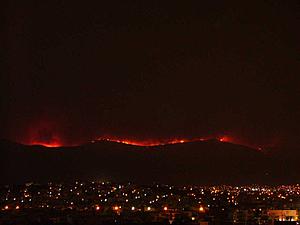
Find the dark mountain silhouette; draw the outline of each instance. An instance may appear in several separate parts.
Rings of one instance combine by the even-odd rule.
[[[289,159],[282,159],[244,146],[213,140],[146,147],[130,145],[106,141],[100,141],[73,147],[48,148],[41,146],[28,146],[3,140],[0,143],[1,183],[20,183],[32,181],[37,182],[80,180],[96,180],[129,181],[145,184],[154,182],[180,184],[234,184],[263,183],[270,184],[275,183],[298,182],[300,177],[297,160],[293,160],[290,166]]]

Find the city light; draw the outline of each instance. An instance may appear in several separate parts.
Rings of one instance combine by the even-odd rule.
[[[211,215],[218,216],[215,212],[229,213],[233,215],[250,203],[254,204],[253,208],[249,209],[249,218],[252,214],[267,215],[269,219],[285,221],[298,221],[298,211],[289,209],[300,203],[300,185],[288,185],[270,186],[256,185],[232,186],[228,185],[212,186],[186,186],[162,185],[141,186],[134,184],[119,184],[100,182],[89,182],[75,183],[71,184],[61,184],[49,183],[47,188],[41,185],[21,186],[13,189],[6,185],[2,194],[5,204],[2,208],[3,211],[32,210],[70,210],[81,212],[93,210],[96,211],[98,216],[105,212],[112,210],[119,215],[122,213],[128,214],[140,211],[151,212],[151,215],[172,216],[173,212],[179,215],[189,213],[189,218],[193,221],[198,221],[198,216],[207,215]],[[190,209],[185,209],[186,205],[198,205],[198,207],[190,207]],[[241,222],[239,219],[234,217],[232,221]],[[58,199],[52,198],[61,193]],[[100,203],[93,203],[92,199]],[[24,195],[31,196],[25,199]],[[134,205],[128,205],[131,204],[134,199]]]

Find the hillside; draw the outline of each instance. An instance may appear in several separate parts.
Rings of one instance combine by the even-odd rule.
[[[122,181],[130,181],[138,183],[151,183],[155,182],[181,184],[203,184],[232,183],[236,184],[253,183],[292,182],[300,177],[294,167],[287,166],[286,161],[281,161],[254,149],[239,145],[213,140],[146,147],[130,145],[106,141],[101,141],[94,143],[88,143],[80,146],[70,147],[47,148],[42,146],[28,146],[2,140],[0,146],[1,179],[1,183],[17,183],[30,181],[45,182],[52,180],[59,181],[65,181],[77,179],[84,179]]]

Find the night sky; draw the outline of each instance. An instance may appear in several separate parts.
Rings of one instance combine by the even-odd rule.
[[[300,2],[295,0],[285,1],[197,1],[190,3],[183,1],[108,1],[82,2],[54,0],[50,1],[8,1],[4,7],[4,34],[1,81],[1,137],[15,141],[29,144],[34,142],[47,143],[57,142],[64,145],[79,144],[98,137],[112,137],[135,140],[165,140],[174,138],[219,137],[226,136],[233,142],[254,146],[298,145],[300,132]]]

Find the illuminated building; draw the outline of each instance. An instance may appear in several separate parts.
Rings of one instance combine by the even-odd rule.
[[[298,221],[298,211],[296,210],[268,210],[268,215],[271,219],[272,220],[272,224],[274,224],[274,221],[283,221],[281,222],[288,221]]]

